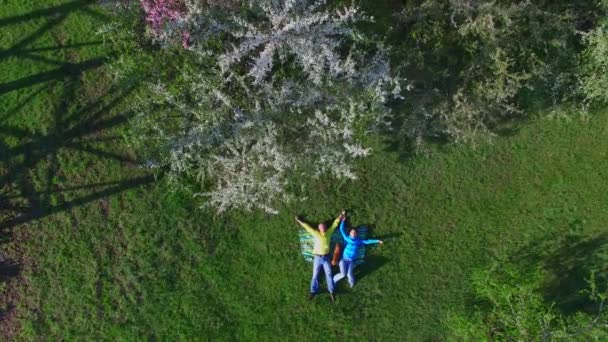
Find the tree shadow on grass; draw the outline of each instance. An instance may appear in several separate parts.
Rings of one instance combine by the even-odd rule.
[[[62,23],[69,16],[76,13],[83,13],[90,16],[105,20],[109,17],[91,7],[97,3],[92,0],[77,0],[55,6],[33,11],[29,13],[0,19],[0,27],[22,23],[43,18],[48,19],[33,32],[26,35],[8,49],[0,50],[0,62],[10,57],[16,57],[34,62],[56,65],[55,69],[23,77],[19,79],[0,83],[0,95],[10,92],[53,80],[59,80],[67,74],[81,73],[100,66],[108,56],[104,56],[78,62],[71,61],[53,60],[41,54],[42,53],[68,49],[72,49],[101,44],[101,41],[81,42],[67,45],[60,41],[57,46],[37,47],[33,48],[29,46]]]
[[[0,126],[0,229],[0,245],[12,241],[14,228],[57,213],[68,211],[96,200],[101,200],[114,194],[151,183],[155,180],[155,176],[137,169],[129,172],[132,176],[122,179],[101,180],[91,183],[78,179],[55,180],[64,177],[61,160],[73,153],[88,155],[87,159],[101,166],[109,162],[133,169],[139,163],[119,149],[120,145],[107,143],[118,139],[112,132],[127,122],[132,115],[132,112],[121,112],[116,108],[138,85],[134,84],[111,88],[97,97],[82,104],[78,96],[83,81],[74,74],[64,75],[63,82],[54,81],[57,87],[62,87],[62,93],[54,107],[50,108],[52,124],[44,133],[33,132],[16,124],[4,124]],[[17,297],[9,296],[5,306],[5,312],[0,314],[0,336],[7,337],[16,331],[13,327],[14,310],[18,301]],[[19,275],[20,266],[9,259],[0,259],[0,277],[3,282]],[[90,176],[92,171],[85,168],[85,172]],[[14,289],[6,291],[12,294]],[[97,174],[95,178],[104,177]]]
[[[29,13],[17,15],[9,17],[0,18],[0,27],[8,25],[17,24],[23,22],[51,16],[63,15],[64,14],[79,10],[98,18],[107,19],[108,17],[104,14],[93,9],[89,6],[96,4],[96,0],[75,0],[69,2],[29,12]]]
[[[557,309],[567,315],[580,311],[596,313],[596,303],[591,302],[585,292],[589,287],[588,280],[592,272],[596,274],[596,279],[600,291],[605,289],[608,279],[608,233],[595,234],[591,236],[576,232],[563,235],[553,235],[528,246],[521,251],[514,257],[514,261],[523,269],[539,266],[550,273],[543,289],[545,299],[550,303],[555,303]],[[577,225],[576,221],[572,224]]]
[[[20,270],[20,266],[12,260],[8,259],[2,259],[4,260],[0,260],[0,282],[4,282],[9,279],[19,274]]]
[[[109,18],[94,8],[95,0],[77,0],[15,16],[0,18],[0,28],[11,25],[30,24],[32,20],[46,19],[30,33],[26,33],[8,49],[0,50],[0,63],[9,58],[25,59],[29,62],[55,66],[52,70],[7,81],[0,82],[0,97],[14,91],[24,94],[18,102],[0,111],[0,245],[9,242],[15,227],[104,198],[117,193],[153,182],[155,176],[138,170],[133,178],[103,180],[88,184],[74,178],[57,182],[64,174],[61,168],[61,159],[72,153],[83,153],[97,164],[117,161],[124,166],[131,167],[139,163],[111,142],[118,139],[112,132],[129,120],[133,113],[119,110],[118,106],[139,86],[137,81],[111,87],[101,84],[92,84],[83,76],[85,72],[96,72],[113,53],[79,61],[78,49],[99,45],[100,41],[66,43],[60,36],[55,37],[56,46],[42,46],[36,45],[40,39],[56,28],[70,16],[77,13],[104,20]],[[47,108],[37,108],[38,112],[42,111],[43,123],[36,127],[28,127],[30,113],[26,110],[28,103],[45,94],[52,101]],[[2,267],[10,259],[0,256],[2,281],[19,274],[19,265]],[[55,60],[46,56],[62,50],[67,50],[65,59]]]
[[[15,146],[0,145],[0,162],[5,166],[0,179],[0,188],[7,189],[0,197],[0,203],[2,211],[13,211],[13,215],[0,215],[0,226],[5,234],[15,226],[59,212],[67,210],[130,188],[139,186],[154,181],[154,175],[145,175],[131,179],[102,182],[86,185],[78,184],[63,188],[52,181],[60,171],[58,156],[61,151],[87,153],[102,161],[113,159],[127,165],[136,165],[137,161],[125,155],[99,147],[99,143],[108,140],[105,133],[126,122],[132,113],[111,114],[113,107],[120,103],[135,87],[113,88],[101,97],[90,102],[78,110],[71,112],[68,108],[73,101],[80,83],[74,80],[64,80],[64,92],[54,113],[54,127],[46,134],[39,135],[18,127],[5,125],[0,128],[0,136],[17,138],[21,143]],[[92,190],[90,194],[58,204],[52,199],[52,195],[81,190]],[[47,187],[41,190],[34,183],[35,174],[40,175],[40,166],[47,175],[42,183]]]
[[[53,70],[21,78],[20,79],[0,84],[0,95],[16,90],[33,86],[33,85],[63,78],[67,74],[81,73],[87,70],[96,68],[102,65],[107,57],[94,58],[78,63],[67,63]]]
[[[109,87],[102,77],[96,77],[93,85],[84,73],[104,74],[98,70],[113,53],[81,60],[79,56],[80,49],[98,45],[101,41],[71,42],[61,35],[60,24],[75,13],[104,20],[109,18],[94,8],[95,0],[77,0],[10,17],[0,17],[0,31],[8,26],[23,24],[28,29],[38,21],[42,23],[30,32],[23,33],[11,47],[0,51],[0,64],[14,57],[41,66],[42,72],[32,75],[20,75],[15,79],[7,80],[0,75],[0,97],[15,92],[20,96],[12,96],[17,100],[0,110],[0,247],[14,239],[14,228],[57,213],[70,211],[76,207],[155,181],[154,176],[135,167],[138,163],[115,141],[119,139],[115,132],[131,118],[133,113],[119,109],[126,98],[138,87],[139,81]],[[26,263],[16,251],[5,254],[0,252],[0,339],[11,340],[19,330],[15,309],[20,302],[17,289],[20,285],[21,262]],[[75,179],[74,172],[67,173],[62,170],[65,158],[76,153],[85,158],[83,166],[85,175],[94,175],[95,182],[87,182],[85,176]],[[90,166],[105,168],[106,163],[130,168],[129,177],[122,179],[108,179]],[[27,105],[45,95],[46,107],[37,107],[36,112],[41,120],[32,123],[32,112]],[[57,45],[51,46],[38,44],[39,40],[51,33]],[[29,234],[26,230],[20,230],[25,237]],[[60,53],[61,58],[51,57]]]
[[[15,277],[20,273],[21,269],[20,265],[13,260],[4,258],[4,256],[0,255],[0,285],[3,285],[11,279]],[[12,302],[10,298],[15,295],[11,293],[7,293],[6,294],[4,290],[0,292],[0,322],[3,322],[9,314],[13,311],[15,307],[15,303]],[[0,336],[10,335],[5,332],[7,329],[10,330],[10,327],[5,326],[4,324],[0,324]]]

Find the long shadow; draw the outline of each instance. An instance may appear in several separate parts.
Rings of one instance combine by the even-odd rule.
[[[115,151],[108,151],[98,146],[97,143],[117,140],[115,136],[107,137],[104,133],[127,122],[132,113],[128,112],[110,114],[138,85],[133,83],[110,88],[106,93],[72,110],[73,103],[80,103],[79,88],[82,84],[80,76],[84,70],[101,65],[105,57],[80,63],[72,64],[49,73],[49,77],[38,75],[35,83],[51,78],[58,79],[51,86],[59,86],[63,91],[55,108],[52,112],[53,125],[46,134],[36,134],[20,127],[6,124],[0,127],[0,138],[7,137],[20,144],[8,146],[4,139],[0,140],[0,162],[4,167],[0,171],[0,189],[4,190],[0,198],[0,230],[5,242],[16,226],[85,204],[131,188],[140,186],[154,181],[154,175],[145,175],[137,178],[73,186],[71,190],[94,190],[87,195],[67,201],[53,201],[51,196],[59,194],[61,199],[66,197],[60,194],[70,190],[63,191],[51,181],[60,170],[57,154],[64,150],[71,150],[94,155],[99,160],[115,160],[133,165],[136,161]],[[34,174],[40,174],[40,166],[42,161],[47,162],[44,166],[46,190],[35,185]],[[2,91],[16,89],[22,86],[32,86],[31,82],[20,81],[8,86],[3,85]],[[13,115],[23,107],[24,103],[20,103],[8,113]],[[41,88],[29,96],[35,96],[47,86]]]
[[[111,187],[119,185],[123,181],[107,181],[105,182],[93,183],[82,185],[65,187],[63,186],[60,188],[50,190],[46,189],[43,191],[38,191],[39,194],[47,196],[53,193],[71,192],[76,191],[96,189],[107,187]],[[0,208],[5,207],[10,207],[14,209],[25,209],[28,207],[21,205],[11,203],[7,200],[23,197],[18,194],[12,194],[10,195],[0,195]]]
[[[62,78],[67,74],[77,75],[87,70],[101,66],[106,58],[107,57],[102,57],[98,58],[94,58],[80,63],[66,63],[65,65],[50,71],[44,72],[34,75],[24,77],[20,79],[0,84],[0,95],[19,89],[32,86],[41,83]]]
[[[26,106],[34,99],[40,95],[44,91],[48,89],[48,85],[44,85],[39,87],[35,90],[30,93],[27,97],[20,102],[14,106],[10,108],[5,108],[3,113],[0,113],[0,122],[5,122],[13,115],[17,113]]]
[[[112,54],[79,61],[73,58],[57,59],[48,54],[64,49],[76,50],[100,44],[100,41],[63,43],[58,41],[56,46],[39,46],[38,41],[74,13],[80,13],[97,18],[108,19],[105,15],[93,9],[94,0],[78,0],[16,16],[0,18],[0,31],[6,26],[38,19],[42,23],[30,33],[25,33],[12,47],[0,51],[0,62],[12,57],[45,66],[50,65],[53,69],[33,75],[27,75],[17,79],[7,80],[0,75],[0,96],[14,91],[23,96],[10,107],[0,109],[0,247],[12,240],[15,227],[84,205],[133,188],[143,186],[154,181],[156,176],[138,170],[132,178],[105,180],[100,180],[87,184],[83,181],[69,180],[58,184],[55,180],[63,174],[61,159],[68,154],[88,155],[99,164],[118,161],[122,165],[130,168],[138,162],[115,148],[117,137],[112,131],[127,122],[133,113],[118,110],[119,106],[138,85],[137,81],[112,87],[103,87],[90,91],[92,87],[82,75],[101,66]],[[18,298],[8,295],[15,285],[12,281],[6,291],[0,291],[2,306],[0,310],[0,339],[10,340],[17,328],[14,321]],[[57,101],[37,110],[48,110],[48,115],[44,115],[45,122],[34,130],[20,122],[18,115],[28,116],[27,105],[49,89]],[[5,256],[0,248],[0,285],[19,275],[22,266],[17,263],[18,255]]]
[[[49,31],[63,22],[69,15],[79,11],[91,16],[108,18],[103,14],[98,12],[89,7],[97,2],[90,0],[78,0],[64,4],[35,11],[22,15],[0,19],[0,27],[7,25],[19,23],[44,17],[49,19],[33,32],[28,34],[8,49],[0,51],[0,61],[8,57],[16,56],[22,59],[28,59],[34,62],[42,62],[46,64],[57,65],[56,69],[27,76],[0,84],[0,95],[37,84],[60,79],[63,75],[79,73],[100,66],[108,56],[93,58],[83,62],[75,63],[50,59],[36,53],[48,51],[72,48],[79,48],[102,43],[98,41],[76,43],[67,45],[60,45],[52,47],[31,48],[27,47],[36,41]]]
[[[9,258],[5,258],[5,256],[0,253],[0,285],[3,285],[11,279],[15,277],[19,274],[21,270],[21,266],[13,260]],[[5,319],[5,316],[15,308],[15,303],[12,303],[10,299],[10,294],[4,293],[4,291],[0,291],[0,301],[3,305],[0,308],[0,323]],[[4,327],[0,326],[0,336],[4,335]]]
[[[48,206],[44,209],[34,210],[30,207],[29,210],[17,216],[4,221],[0,224],[4,229],[9,230],[18,225],[29,222],[33,220],[40,219],[56,213],[63,212],[88,203],[92,201],[110,196],[124,191],[129,189],[139,187],[151,183],[156,179],[154,175],[148,175],[119,182],[115,185],[104,190],[95,192],[85,196],[54,206]],[[81,188],[87,189],[87,187],[85,186]],[[5,230],[4,234],[9,234]]]
[[[13,277],[19,274],[20,270],[20,266],[12,260],[8,259],[2,259],[4,260],[0,260],[0,283],[4,282]]]
[[[51,17],[51,19],[32,33],[28,35],[12,46],[8,49],[1,52],[3,56],[8,56],[20,50],[31,43],[35,42],[38,38],[42,37],[45,33],[49,31],[54,27],[58,25],[65,20],[68,16],[70,12],[64,12],[55,17]]]
[[[57,205],[51,204],[50,195],[60,193],[52,181],[59,168],[56,155],[62,150],[72,150],[89,153],[103,160],[110,159],[136,164],[136,161],[117,153],[103,150],[95,145],[98,136],[111,129],[124,123],[128,120],[130,113],[124,113],[107,117],[108,113],[126,97],[134,89],[134,85],[123,89],[112,88],[104,97],[91,102],[73,113],[69,113],[68,106],[75,99],[78,82],[66,78],[64,85],[64,93],[53,115],[55,119],[54,128],[47,135],[36,135],[17,127],[4,126],[0,130],[0,135],[14,136],[23,142],[19,145],[8,148],[5,144],[0,145],[0,161],[7,166],[0,180],[0,188],[17,187],[12,193],[0,197],[3,210],[23,208],[23,203],[12,207],[6,204],[8,200],[25,199],[28,210],[18,212],[0,221],[0,226],[6,232],[17,225],[48,216],[130,188],[152,182],[155,178],[151,175],[133,179],[101,183],[108,188],[89,195]],[[40,190],[35,188],[32,176],[41,161],[46,161],[47,189]],[[100,188],[100,183],[82,185],[75,188],[87,189]]]
[[[60,15],[78,10],[84,10],[82,9],[91,10],[86,8],[96,3],[96,0],[76,0],[55,6],[33,11],[25,14],[9,17],[4,18],[0,18],[0,27],[13,24],[18,24],[18,23],[44,17],[44,18],[55,15]]]
[[[587,282],[592,272],[596,274],[598,290],[602,291],[606,289],[608,278],[608,233],[603,233],[592,236],[574,233],[563,236],[551,236],[533,244],[527,246],[514,257],[514,261],[523,269],[539,266],[551,273],[543,289],[547,301],[555,304],[557,309],[566,314],[571,314],[581,310],[594,313],[596,309],[595,304],[591,302],[585,294],[589,287]]]
[[[116,136],[105,134],[114,128],[124,124],[133,113],[124,113],[112,114],[117,106],[136,88],[136,84],[111,88],[105,94],[75,110],[69,110],[77,100],[80,80],[71,73],[64,78],[62,95],[52,115],[54,119],[54,124],[47,134],[37,134],[21,128],[8,125],[0,127],[0,172],[0,187],[3,193],[0,197],[0,245],[10,241],[12,237],[13,228],[58,213],[72,210],[77,207],[124,191],[151,183],[156,179],[153,174],[145,174],[131,178],[85,184],[77,183],[63,189],[52,181],[60,171],[58,154],[63,151],[76,151],[90,154],[102,162],[106,160],[117,160],[124,165],[135,165],[136,161],[115,151],[108,151],[97,144],[101,142],[116,141]],[[0,270],[0,278],[4,281],[19,274],[20,266],[14,263],[4,264]],[[8,146],[3,137],[10,137],[22,143],[15,146]],[[35,179],[36,175],[40,177],[40,170],[46,173],[46,179]],[[67,193],[73,194],[83,194],[78,197],[66,196]],[[1,315],[9,314],[12,309],[6,312]]]
[[[15,277],[20,273],[21,269],[20,265],[11,259],[7,259],[0,255],[0,285],[2,285],[11,279]],[[0,322],[4,319],[7,313],[14,309],[15,305],[14,303],[10,303],[10,300],[7,300],[7,295],[4,293],[0,293],[0,302],[4,303],[0,309]]]
[[[125,123],[133,113],[127,112],[107,118],[102,117],[134,90],[136,86],[131,86],[123,89],[113,88],[103,97],[90,102],[82,108],[72,113],[67,120],[57,116],[68,110],[66,106],[72,98],[59,100],[61,103],[54,115],[56,119],[55,130],[46,135],[35,136],[28,131],[17,127],[5,126],[0,128],[0,135],[8,135],[17,137],[24,142],[20,145],[0,150],[0,162],[9,160],[17,155],[26,154],[36,154],[40,152],[56,150],[60,147],[80,148],[85,149],[87,145],[106,139],[94,136],[102,131]],[[3,178],[0,178],[0,185],[2,185]],[[72,89],[68,85],[65,89]],[[76,82],[69,82],[75,85]]]
[[[50,46],[34,48],[24,49],[15,50],[14,47],[10,49],[0,52],[0,59],[13,55],[30,54],[40,52],[52,51],[57,50],[66,49],[81,48],[83,47],[99,45],[103,43],[103,41],[93,41],[89,42],[76,43],[64,45]]]

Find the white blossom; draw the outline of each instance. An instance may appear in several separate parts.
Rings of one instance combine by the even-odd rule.
[[[220,212],[235,207],[239,207],[247,209],[261,209],[272,214],[279,213],[272,205],[278,200],[287,198],[284,189],[287,182],[287,174],[292,164],[291,158],[282,151],[276,141],[277,137],[275,126],[271,124],[250,123],[243,126],[248,127],[232,138],[225,141],[209,155],[201,160],[200,169],[198,176],[201,181],[209,178],[213,180],[215,185],[210,191],[206,191],[198,194],[208,199],[207,205],[215,206]]]
[[[236,15],[237,11],[217,11],[209,8],[205,1],[187,0],[184,18],[192,37],[187,53],[191,58],[172,80],[153,81],[150,85],[152,96],[140,99],[134,106],[139,113],[137,120],[141,121],[140,145],[153,150],[150,159],[169,169],[168,178],[178,184],[182,176],[196,182],[198,197],[220,212],[234,208],[257,209],[276,214],[281,203],[294,197],[288,190],[288,179],[296,173],[305,177],[327,175],[338,178],[357,179],[356,160],[368,156],[371,152],[362,139],[367,130],[390,123],[390,113],[385,105],[388,100],[401,98],[401,78],[392,74],[386,49],[376,45],[377,53],[368,59],[358,49],[352,37],[357,34],[352,23],[365,19],[354,5],[329,11],[325,0],[250,0],[245,4],[263,20],[245,19]],[[293,59],[306,77],[291,71],[278,77],[273,74],[275,63],[286,63]],[[220,46],[207,45],[207,38],[223,34]],[[180,80],[179,87],[168,83],[174,79]],[[298,132],[298,139],[294,140],[294,131]]]
[[[253,78],[255,84],[263,83],[273,66],[275,54],[279,54],[281,59],[285,59],[285,54],[292,54],[308,77],[312,81],[316,84],[320,84],[326,72],[333,76],[353,73],[353,65],[349,59],[344,60],[337,51],[342,40],[353,32],[352,23],[363,19],[357,7],[352,5],[331,13],[321,10],[326,1],[289,0],[285,1],[250,1],[250,7],[260,8],[266,20],[261,23],[251,23],[239,18],[234,20],[241,27],[241,31],[232,32],[233,36],[239,40],[238,45],[234,45],[232,49],[219,57],[219,66],[226,72],[233,64],[241,61],[248,56],[253,58],[248,74]],[[255,55],[257,50],[262,50],[259,54]]]

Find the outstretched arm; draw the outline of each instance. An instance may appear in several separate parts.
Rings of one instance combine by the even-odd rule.
[[[311,226],[304,222],[300,220],[298,216],[295,217],[296,222],[302,226],[306,231],[312,235],[316,234],[315,233],[314,229]]]
[[[366,239],[368,240],[363,240],[363,242],[365,245],[376,244],[383,244],[383,242],[382,240],[374,239]]]

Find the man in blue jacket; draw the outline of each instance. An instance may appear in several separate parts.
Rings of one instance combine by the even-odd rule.
[[[340,228],[339,228],[344,240],[345,246],[342,259],[339,264],[340,272],[333,277],[334,284],[346,276],[350,286],[352,288],[355,282],[354,273],[354,265],[357,249],[362,247],[364,245],[377,244],[383,244],[383,241],[375,239],[370,239],[364,240],[358,237],[357,236],[357,229],[350,229],[349,235],[346,233],[345,222],[345,216],[344,213],[341,217]]]

